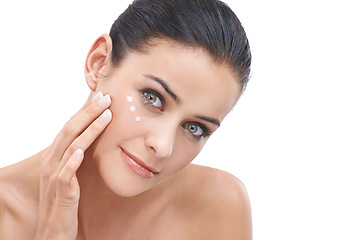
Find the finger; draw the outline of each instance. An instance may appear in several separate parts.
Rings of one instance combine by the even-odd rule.
[[[88,97],[88,98],[84,105],[79,109],[77,113],[75,113],[75,115],[81,112],[88,106],[93,102],[96,100],[93,98],[97,98],[96,96],[99,94],[101,94],[101,98],[102,97],[102,93],[101,92],[95,93],[93,90]]]
[[[66,151],[62,159],[59,164],[59,169],[63,169],[69,160],[70,158],[76,150],[77,149],[81,149],[84,151],[88,148],[101,133],[106,127],[110,122],[112,118],[112,114],[110,110],[106,109],[87,129],[78,137],[74,140],[70,146]]]
[[[75,175],[82,162],[84,157],[84,153],[82,149],[77,149],[70,158],[65,165],[58,176],[58,186],[61,187],[61,190],[69,190],[72,183],[72,179]]]
[[[82,107],[83,108],[80,108],[78,112],[73,115],[72,118],[73,118],[82,112],[89,106],[94,102],[98,102],[103,96],[104,95],[100,92],[99,91],[96,95],[93,91],[88,98],[86,102]]]
[[[54,146],[56,151],[56,149],[55,145],[58,144],[59,140],[58,135],[57,135],[54,140],[52,144],[50,145],[42,156],[41,159],[41,171],[42,169],[47,171],[47,174],[51,175],[51,171],[57,170],[56,169],[56,168],[50,164],[47,160],[52,158],[53,155],[55,159],[56,158],[62,157],[56,152],[58,151],[53,152],[52,149]],[[101,94],[103,93],[99,92],[97,93],[93,91],[91,91],[90,95],[89,95],[87,100],[83,106],[70,118],[70,120],[74,118],[84,110],[95,101],[97,101],[104,96]],[[59,131],[62,132],[62,131],[63,130]]]
[[[70,159],[69,159],[60,173],[58,177],[59,181],[60,181],[63,183],[71,183],[72,178],[75,174],[82,162],[84,157],[84,153],[82,149],[77,149],[73,154]]]
[[[94,98],[91,104],[84,109],[84,110],[79,113],[74,115],[65,125],[54,140],[51,146],[52,149],[50,153],[49,161],[60,161],[66,150],[77,137],[103,112],[106,108],[110,106],[111,102],[109,95],[102,96],[99,92]]]

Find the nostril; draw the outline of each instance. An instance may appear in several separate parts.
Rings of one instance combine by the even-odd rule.
[[[167,158],[171,156],[174,146],[175,140],[175,136],[172,134],[163,134],[159,132],[154,134],[151,133],[151,136],[146,138],[144,143],[147,151],[154,155],[155,155],[156,158],[161,159]]]
[[[152,146],[150,146],[150,150],[155,153],[156,153],[156,151],[154,147]]]

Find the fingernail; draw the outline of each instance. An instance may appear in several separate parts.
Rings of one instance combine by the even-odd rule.
[[[100,120],[98,121],[105,122],[110,120],[112,115],[110,110],[108,109],[106,109],[99,117],[98,119]]]
[[[99,99],[97,103],[99,106],[106,107],[111,101],[110,96],[108,95],[103,96],[101,99]]]
[[[99,92],[93,97],[92,102],[99,100],[103,97],[103,94],[100,92]]]
[[[82,158],[83,156],[83,150],[79,149],[78,149],[74,152],[73,157],[73,158],[78,159]]]

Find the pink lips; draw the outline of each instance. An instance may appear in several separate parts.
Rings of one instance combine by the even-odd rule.
[[[154,174],[159,172],[157,170],[147,165],[139,159],[127,152],[123,149],[121,147],[121,154],[123,157],[128,166],[135,172],[141,176],[145,178],[150,178],[154,177]]]

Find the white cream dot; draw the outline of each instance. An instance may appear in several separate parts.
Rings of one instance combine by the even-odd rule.
[[[130,108],[131,113],[132,112],[135,112],[136,108],[136,107],[132,105]]]
[[[127,103],[128,101],[129,103],[133,101],[133,97],[131,96],[129,96],[125,99],[127,99]]]
[[[138,116],[136,116],[135,120],[138,122],[142,119]]]

